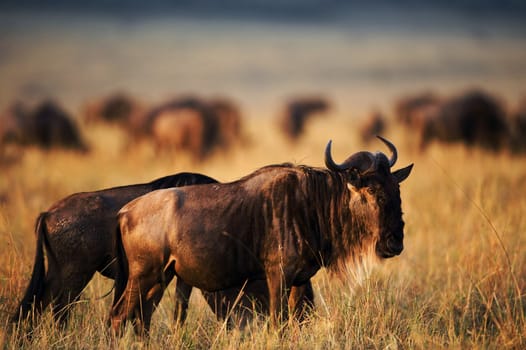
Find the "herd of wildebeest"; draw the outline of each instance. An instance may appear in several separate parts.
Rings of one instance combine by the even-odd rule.
[[[179,96],[149,107],[124,93],[116,93],[86,103],[81,109],[81,118],[72,118],[57,101],[45,100],[35,103],[14,102],[0,114],[0,156],[3,149],[12,145],[21,148],[32,145],[45,149],[56,148],[74,149],[83,152],[89,152],[90,146],[86,142],[79,124],[83,126],[103,123],[117,125],[123,129],[129,137],[129,145],[146,140],[153,143],[157,150],[183,152],[200,161],[219,150],[227,150],[247,139],[243,131],[244,118],[238,105],[229,98],[204,98],[197,96]],[[497,152],[505,149],[515,154],[526,152],[526,97],[509,107],[497,96],[481,89],[472,89],[452,96],[443,97],[431,92],[423,92],[400,97],[394,104],[391,118],[386,118],[382,112],[376,110],[367,118],[363,118],[359,130],[362,140],[367,142],[379,134],[385,134],[387,126],[396,124],[405,126],[418,141],[422,151],[433,141],[445,143],[462,143],[469,147],[478,147]],[[290,99],[275,117],[277,125],[285,137],[292,141],[299,140],[307,123],[314,115],[330,115],[331,101],[324,96],[306,96]]]
[[[14,323],[29,319],[32,324],[49,305],[58,324],[66,325],[70,309],[96,272],[114,280],[114,296],[108,322],[115,334],[120,334],[126,321],[132,319],[137,334],[148,334],[152,315],[168,284],[176,277],[174,319],[178,325],[185,321],[191,289],[199,289],[213,312],[231,326],[244,325],[256,314],[269,315],[271,325],[280,325],[290,317],[302,321],[315,304],[311,279],[322,266],[333,274],[342,275],[350,264],[360,264],[365,258],[386,259],[402,253],[404,232],[399,184],[410,175],[413,165],[392,171],[399,154],[394,144],[378,135],[390,153],[358,151],[339,164],[332,159],[330,140],[324,151],[325,168],[288,164],[267,165],[233,182],[221,183],[204,174],[180,173],[144,183],[73,194],[57,202],[38,216],[35,226],[36,248],[32,275],[26,291],[12,317]],[[86,106],[85,123],[115,123],[126,129],[134,139],[152,138],[157,146],[184,150],[201,159],[218,147],[229,147],[240,139],[242,123],[240,110],[228,99],[207,100],[194,97],[178,98],[147,110],[125,95],[114,95]],[[396,119],[419,132],[422,149],[433,140],[449,142],[457,141],[495,151],[507,148],[514,152],[525,151],[526,101],[512,114],[507,113],[498,99],[478,89],[457,96],[444,99],[428,93],[403,98],[396,105]],[[90,152],[74,122],[56,103],[45,102],[31,109],[15,103],[3,116],[2,144],[37,145],[45,148],[64,147]],[[299,137],[309,116],[327,111],[331,104],[322,97],[309,97],[288,102],[279,124],[292,140]],[[387,122],[378,111],[363,126],[363,137],[384,132]]]

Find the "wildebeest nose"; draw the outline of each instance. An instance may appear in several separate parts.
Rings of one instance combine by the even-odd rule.
[[[388,250],[392,253],[396,255],[398,255],[402,252],[404,247],[403,245],[403,241],[396,239],[390,238],[387,243]]]

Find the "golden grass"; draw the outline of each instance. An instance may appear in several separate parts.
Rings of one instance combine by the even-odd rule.
[[[328,139],[334,139],[334,156],[337,161],[360,149],[385,150],[382,144],[359,145],[351,122],[336,118],[315,121],[298,145],[289,145],[266,119],[249,119],[250,142],[244,148],[216,156],[200,165],[183,156],[155,153],[149,144],[142,144],[123,152],[124,138],[116,129],[92,128],[86,132],[95,150],[88,156],[82,157],[72,153],[55,151],[47,154],[36,150],[27,151],[20,163],[2,169],[0,181],[0,325],[5,348],[117,348],[121,349],[178,348],[202,349],[295,348],[305,349],[354,348],[487,348],[494,349],[526,347],[526,195],[526,161],[506,154],[490,154],[457,146],[433,146],[424,155],[412,150],[414,143],[409,134],[396,130],[387,135],[399,148],[399,167],[415,162],[413,173],[401,186],[406,225],[405,249],[402,255],[381,264],[360,284],[340,284],[321,270],[313,279],[316,297],[316,308],[304,326],[292,322],[281,332],[270,331],[265,320],[259,320],[243,331],[226,329],[224,324],[216,320],[198,293],[192,296],[188,320],[181,329],[175,330],[171,321],[173,306],[173,285],[169,288],[154,317],[150,341],[136,338],[130,328],[123,338],[113,344],[105,324],[112,298],[98,298],[111,288],[111,281],[98,276],[90,283],[73,313],[71,321],[65,331],[56,330],[49,311],[30,334],[25,324],[14,327],[6,321],[23,292],[32,268],[34,247],[33,224],[38,213],[70,193],[144,181],[179,171],[203,172],[222,181],[236,179],[263,165],[287,161],[319,166],[323,165],[323,149]]]

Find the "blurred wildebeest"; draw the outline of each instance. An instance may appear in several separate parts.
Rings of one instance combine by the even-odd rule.
[[[147,119],[151,126],[151,132],[156,146],[160,149],[169,149],[183,151],[187,151],[197,159],[203,159],[217,149],[227,149],[240,139],[241,129],[241,118],[239,110],[232,102],[223,98],[209,101],[194,97],[185,97],[176,99],[158,107],[150,113]]]
[[[395,115],[397,120],[404,125],[420,130],[428,110],[436,107],[441,102],[440,98],[430,91],[416,94],[403,97],[398,100],[395,105]]]
[[[35,108],[28,108],[19,102],[11,106],[0,118],[2,126],[0,126],[0,141],[1,145],[12,144],[23,146],[37,146],[44,149],[59,148],[71,149],[83,152],[88,151],[88,148],[81,136],[80,132],[74,120],[69,116],[65,110],[52,100],[47,100],[40,103]]]
[[[421,144],[422,149],[435,140],[445,142],[462,142],[468,146],[477,146],[494,151],[498,151],[504,147],[508,146],[510,135],[503,107],[500,101],[495,97],[481,90],[471,90],[447,100],[427,114],[422,127]]]
[[[237,105],[233,102],[225,98],[216,98],[208,101],[208,103],[213,112],[215,119],[216,117],[218,130],[217,143],[220,148],[226,149],[241,141],[242,135],[242,120],[241,113]]]
[[[185,151],[197,159],[202,159],[206,154],[206,150],[204,146],[205,128],[205,121],[200,112],[192,108],[177,108],[175,109],[167,110],[160,113],[153,122],[152,129],[153,140],[158,151]]]
[[[360,132],[361,139],[364,143],[368,143],[378,135],[384,133],[386,128],[386,121],[384,116],[377,110],[375,110],[363,121],[359,128],[359,134]]]
[[[321,114],[327,112],[330,107],[330,103],[324,97],[303,97],[294,99],[293,99],[286,104],[284,112],[279,117],[278,121],[280,128],[289,139],[293,141],[298,139],[304,130],[307,120],[311,118],[312,116]]]
[[[153,307],[162,296],[165,286],[177,274],[177,282],[212,292],[239,285],[247,281],[265,281],[269,292],[269,308],[272,324],[276,325],[287,316],[290,290],[292,286],[303,286],[323,266],[336,273],[344,271],[349,261],[364,259],[369,253],[380,258],[389,258],[401,253],[403,249],[403,226],[399,183],[409,176],[413,165],[391,172],[397,158],[396,146],[382,138],[393,154],[389,159],[384,153],[357,152],[341,164],[336,164],[332,159],[330,141],[325,152],[326,169],[287,164],[264,167],[238,181],[155,191],[130,202],[119,211],[121,257],[116,260],[122,264],[116,282],[114,304],[110,314],[114,331],[119,333],[126,319],[133,316],[138,306],[142,306],[142,322],[138,331],[147,332],[150,325]],[[119,277],[128,275],[127,281]]]
[[[100,99],[88,102],[84,107],[84,119],[87,124],[102,122],[117,124],[127,128],[134,115],[142,112],[142,109],[139,103],[129,96],[123,93],[115,93]]]
[[[512,113],[509,120],[511,136],[511,148],[513,152],[517,153],[521,153],[526,152],[526,97],[523,97],[519,102],[518,106]]]
[[[204,175],[191,173],[180,173],[157,179],[149,183],[117,187],[93,192],[84,192],[71,195],[57,202],[37,218],[35,233],[37,241],[33,270],[29,284],[17,310],[11,320],[15,322],[28,317],[32,311],[39,315],[50,303],[56,320],[63,323],[67,318],[70,304],[79,298],[80,294],[96,272],[114,280],[116,276],[115,234],[117,226],[117,212],[126,203],[144,194],[158,189],[198,184],[216,183],[216,180]],[[240,285],[228,291],[204,295],[218,318],[226,318],[240,291]],[[262,313],[266,304],[268,292],[259,286],[248,284],[243,295],[239,300],[239,308],[249,308],[252,304],[252,299],[262,304]],[[188,300],[191,290],[187,288],[183,292],[177,291],[177,302],[181,307],[177,309],[176,318],[184,319]],[[306,306],[313,304],[313,297],[307,294],[303,302],[303,295],[298,295],[297,300]],[[44,252],[47,256],[47,268],[45,263]]]

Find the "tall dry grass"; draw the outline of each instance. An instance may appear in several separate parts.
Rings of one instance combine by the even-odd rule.
[[[236,179],[263,165],[287,161],[319,166],[323,165],[323,150],[328,138],[334,139],[334,157],[339,160],[360,149],[385,150],[381,144],[359,145],[352,123],[336,118],[329,123],[317,121],[308,129],[306,137],[297,145],[288,145],[266,120],[250,120],[248,126],[251,142],[227,154],[220,154],[200,165],[183,156],[156,154],[148,144],[137,145],[133,150],[123,151],[124,137],[117,130],[101,128],[87,130],[94,152],[85,158],[69,152],[44,153],[29,149],[19,163],[2,169],[0,179],[0,322],[4,348],[75,348],[86,349],[115,347],[120,349],[179,348],[218,348],[237,349],[260,348],[344,349],[367,348],[487,348],[494,349],[526,347],[526,160],[505,154],[489,154],[456,146],[440,147],[435,145],[424,154],[414,151],[411,135],[398,130],[385,135],[400,147],[399,167],[414,161],[416,167],[401,188],[406,227],[405,249],[401,256],[389,260],[376,267],[358,284],[351,271],[348,284],[334,281],[322,270],[313,279],[316,307],[305,324],[290,323],[280,332],[270,330],[265,319],[257,320],[244,330],[227,330],[225,324],[216,320],[198,293],[192,296],[188,320],[181,329],[174,329],[172,324],[173,286],[169,287],[154,317],[151,338],[147,341],[137,338],[130,329],[115,344],[107,331],[106,322],[111,297],[101,298],[112,286],[112,282],[97,275],[89,285],[75,308],[66,331],[57,330],[48,311],[32,331],[24,324],[13,326],[6,321],[23,292],[30,275],[34,250],[33,224],[38,213],[70,193],[144,181],[179,171],[203,172],[225,182]]]

